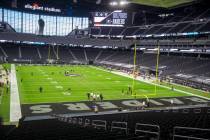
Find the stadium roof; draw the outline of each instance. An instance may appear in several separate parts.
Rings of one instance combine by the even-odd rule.
[[[144,5],[159,7],[169,8],[177,6],[184,4],[188,4],[197,0],[129,0],[133,3]]]

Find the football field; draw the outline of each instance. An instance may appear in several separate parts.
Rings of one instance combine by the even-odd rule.
[[[174,90],[171,90],[171,85],[164,83],[156,86],[156,93],[154,82],[145,80],[133,80],[132,75],[128,75],[124,73],[116,71],[110,71],[101,67],[82,65],[53,65],[49,66],[37,65],[17,65],[15,66],[18,90],[18,97],[13,98],[16,92],[8,90],[12,93],[6,93],[6,86],[1,88],[2,92],[0,99],[0,117],[2,117],[5,123],[11,120],[11,114],[17,114],[15,113],[11,113],[11,106],[17,104],[11,99],[20,99],[21,111],[25,116],[42,115],[44,114],[33,114],[33,109],[40,109],[43,107],[51,107],[52,111],[48,115],[51,113],[75,113],[70,110],[64,109],[67,103],[72,106],[79,105],[83,106],[87,105],[90,107],[96,103],[88,100],[87,93],[102,94],[104,101],[110,105],[116,104],[115,108],[123,105],[125,101],[130,101],[134,103],[139,104],[148,97],[153,103],[152,107],[158,107],[154,104],[158,103],[161,107],[170,105],[166,103],[172,98],[174,100],[181,100],[182,104],[180,105],[191,105],[194,100],[209,100],[210,94],[200,90],[180,85],[173,84]],[[3,66],[10,71],[10,64]],[[129,93],[129,88],[134,89],[133,94]],[[13,84],[8,86],[14,89]],[[129,108],[128,106],[124,106],[122,107]],[[193,98],[197,95],[197,99]],[[16,107],[12,110],[17,110]],[[131,106],[136,105],[130,104]]]
[[[133,80],[129,78],[114,74],[107,71],[101,69],[97,69],[92,66],[78,66],[74,65],[70,66],[31,66],[16,66],[17,77],[20,96],[21,104],[43,103],[66,102],[84,101],[88,100],[87,93],[102,94],[105,100],[131,99],[138,98],[145,98],[146,96],[150,98],[166,97],[189,96],[186,94],[181,92],[173,91],[169,89],[157,86],[157,89],[155,93],[155,86],[144,82],[136,81],[134,83],[135,84],[134,89],[133,95],[131,93],[127,93],[129,87],[133,88]],[[69,75],[65,75],[65,71],[69,73]],[[41,87],[42,91],[39,91]],[[133,96],[134,94],[138,96]]]

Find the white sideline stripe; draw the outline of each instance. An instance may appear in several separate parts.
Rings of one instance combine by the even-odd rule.
[[[2,101],[2,96],[0,96],[0,105]]]
[[[93,68],[108,72],[126,77],[133,79],[133,77],[128,75],[129,74],[126,74],[122,72],[118,72],[112,71],[110,72],[110,71],[95,67],[93,67]],[[143,78],[138,76],[136,79],[136,80],[146,83],[159,86],[160,87],[161,87],[168,89],[172,89],[169,87],[153,83],[148,80],[144,80]],[[210,100],[210,98],[205,97],[198,95],[192,93],[177,89],[174,89],[175,91],[183,93],[190,95],[199,97],[205,99]]]
[[[10,122],[18,122],[21,117],[22,117],[20,103],[19,94],[17,82],[16,76],[16,72],[15,65],[13,64],[11,64],[11,68],[10,81]]]

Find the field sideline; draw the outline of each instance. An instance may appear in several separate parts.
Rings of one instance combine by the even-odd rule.
[[[17,73],[17,77],[19,85],[21,104],[42,103],[62,102],[87,101],[87,92],[99,93],[103,94],[105,100],[135,99],[131,94],[126,95],[126,92],[129,86],[132,86],[133,80],[129,78],[121,76],[94,68],[89,66],[16,66]],[[144,95],[146,95],[150,98],[168,97],[189,96],[189,95],[180,92],[174,91],[157,86],[157,95],[154,94],[154,86],[140,81],[135,81],[135,94],[143,96],[137,96],[137,98],[145,98]],[[64,76],[65,71],[69,71],[73,74],[75,74],[78,76]],[[41,94],[39,91],[40,86],[43,88],[43,92]],[[124,90],[124,93],[121,91]],[[68,90],[70,87],[70,91]]]

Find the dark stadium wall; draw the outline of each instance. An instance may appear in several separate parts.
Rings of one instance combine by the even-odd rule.
[[[206,3],[207,1],[206,0],[200,1],[196,3],[194,3],[190,5],[179,7],[175,7],[171,9],[162,8],[158,7],[145,6],[145,5],[130,4],[124,7],[113,7],[109,5],[108,1],[104,2],[98,5],[94,2],[96,1],[84,0],[83,1],[79,0],[76,4],[71,0],[61,0],[57,1],[53,0],[44,0],[46,1],[41,0],[1,0],[0,3],[0,7],[3,7],[21,11],[26,11],[26,12],[50,15],[72,16],[79,17],[89,17],[90,13],[90,12],[101,11],[112,11],[118,9],[122,10],[130,14],[130,18],[132,14],[134,16],[134,20],[131,19],[133,24],[128,24],[128,26],[155,23],[162,18],[157,15],[166,14],[174,14],[172,15],[181,17],[189,14],[195,11],[205,11],[210,6]],[[56,12],[47,12],[38,10],[34,10],[26,9],[24,6],[27,4],[37,4],[41,6],[48,7],[54,7],[62,10],[58,13]],[[17,3],[17,7],[14,6],[14,1]]]
[[[18,6],[14,7],[13,2],[15,0],[1,0],[0,5],[0,7],[8,8],[16,10],[24,11],[29,12],[42,14],[55,15],[69,16],[73,16],[73,6],[71,2],[72,1],[64,0],[44,0],[46,1],[40,0],[16,0],[17,5]],[[28,4],[32,6],[38,6],[46,8],[54,8],[59,9],[62,11],[60,12],[50,12],[42,10],[34,10],[25,8],[25,6]],[[84,12],[80,11],[82,12],[80,13],[86,13]]]
[[[0,7],[13,8],[25,11],[30,11],[40,13],[44,13],[58,15],[56,14],[71,16],[88,16],[89,12],[98,11],[108,11],[119,10],[123,10],[127,12],[143,12],[141,11],[155,12],[159,13],[159,12],[167,10],[167,9],[164,8],[147,6],[144,5],[130,4],[126,6],[122,7],[114,7],[110,6],[108,0],[107,0],[100,4],[96,4],[94,0],[91,1],[87,0],[79,0],[77,1],[79,2],[75,3],[71,0],[45,0],[1,0],[0,3]],[[26,6],[28,4],[32,5],[35,4],[45,7],[52,7],[61,9],[61,11],[60,13],[50,12],[45,12],[38,10],[40,11],[29,10],[25,8],[25,4]],[[14,1],[15,1],[16,5],[15,7],[14,5]]]
[[[71,0],[43,0],[15,0],[16,2],[16,6],[14,6],[14,0],[1,0],[0,3],[0,7],[13,9],[23,11],[36,13],[43,14],[55,15],[74,16],[79,16],[81,17],[88,16],[90,11],[96,11],[100,10],[102,11],[113,10],[113,8],[109,9],[110,7],[106,5],[97,5],[97,4],[92,2],[88,2],[78,1],[78,3],[75,3]],[[28,4],[32,5],[37,4],[38,6],[47,7],[52,7],[56,8],[61,9],[61,12],[58,13],[54,12],[47,12],[39,10],[30,10],[25,8],[25,4],[26,6]]]

